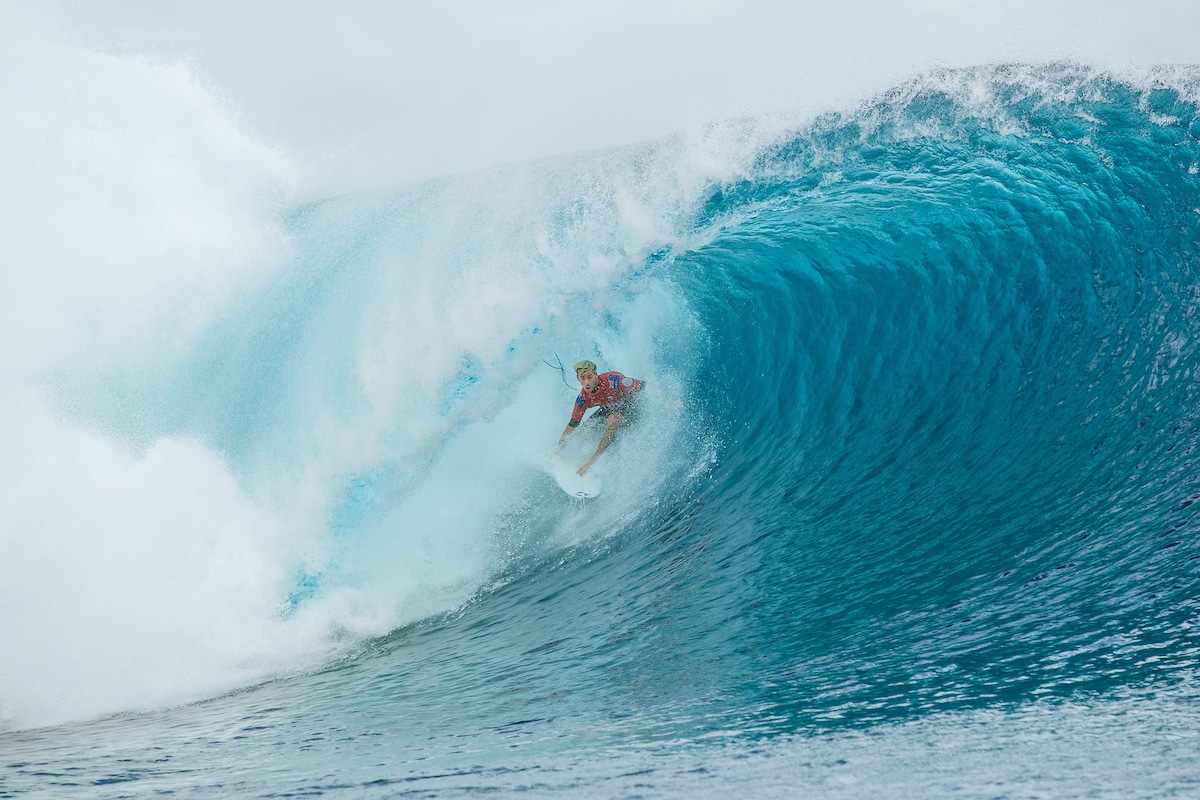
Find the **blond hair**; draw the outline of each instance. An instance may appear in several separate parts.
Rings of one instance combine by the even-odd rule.
[[[595,363],[589,360],[584,360],[574,364],[574,370],[577,376],[582,370],[590,370],[594,372],[598,371]]]

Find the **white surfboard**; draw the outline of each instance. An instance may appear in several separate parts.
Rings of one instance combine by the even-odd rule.
[[[600,495],[602,490],[602,482],[592,469],[584,475],[580,475],[575,471],[579,468],[561,460],[556,460],[552,467],[552,474],[559,487],[570,496],[582,499],[594,498]]]

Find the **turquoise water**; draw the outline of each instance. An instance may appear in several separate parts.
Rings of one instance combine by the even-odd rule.
[[[739,791],[756,796],[1183,796],[1200,791],[1196,666],[1200,643],[1197,444],[1199,440],[1200,80],[1184,70],[1131,83],[1073,66],[1001,67],[924,76],[860,108],[745,146],[735,171],[679,177],[688,149],[672,141],[305,205],[282,214],[290,260],[268,283],[239,295],[171,368],[62,378],[56,395],[75,420],[142,449],[165,437],[186,437],[219,454],[240,487],[282,521],[267,626],[289,655],[274,661],[247,647],[224,672],[181,691],[190,702],[127,702],[99,719],[21,718],[20,691],[7,689],[11,731],[0,735],[0,797],[453,797],[475,795],[704,797]],[[652,410],[606,454],[605,496],[584,504],[559,494],[543,463],[568,416],[573,392],[544,361],[558,354],[647,379],[657,389]]]

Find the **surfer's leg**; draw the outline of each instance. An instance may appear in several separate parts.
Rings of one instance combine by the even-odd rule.
[[[605,430],[602,436],[595,455],[598,456],[615,438],[618,428],[625,424],[625,416],[619,411],[613,411],[608,417],[605,424]]]

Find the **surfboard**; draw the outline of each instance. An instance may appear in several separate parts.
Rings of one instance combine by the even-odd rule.
[[[565,461],[558,460],[553,465],[552,474],[559,487],[570,496],[581,499],[587,499],[599,496],[602,490],[602,483],[598,475],[592,470],[581,476],[576,471],[577,467]]]

